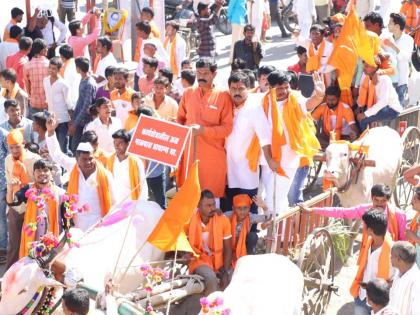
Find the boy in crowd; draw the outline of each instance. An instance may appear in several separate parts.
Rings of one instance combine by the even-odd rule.
[[[178,104],[171,96],[166,95],[170,85],[169,80],[165,77],[162,76],[155,79],[154,84],[153,93],[149,94],[145,99],[145,104],[150,107],[156,110],[160,117],[163,119],[171,121],[175,121],[177,116],[178,108]]]
[[[107,84],[98,88],[96,95],[96,99],[103,97],[110,99],[110,93],[114,88],[114,74],[117,68],[113,66],[108,66],[105,70],[105,76],[107,80]]]
[[[89,106],[95,102],[96,89],[96,85],[95,81],[89,74],[90,63],[88,59],[84,57],[78,57],[75,61],[77,71],[81,76],[81,80],[79,88],[79,97],[74,110],[72,114],[72,119],[69,125],[69,135],[72,136],[71,145],[71,149],[74,153],[78,145],[81,137],[83,133],[83,129],[89,121],[89,114],[88,112]]]
[[[156,71],[158,67],[158,61],[155,57],[151,57],[145,56],[142,59],[144,75],[139,78],[138,83],[138,91],[147,95],[151,93],[153,89],[154,81],[156,77]]]
[[[3,88],[2,93],[2,97],[9,99],[13,99],[17,101],[19,105],[21,113],[25,116],[28,110],[28,96],[26,92],[21,88],[17,82],[17,76],[15,70],[11,69],[5,69],[0,72],[0,87]]]
[[[366,283],[360,285],[366,290],[367,301],[370,306],[372,310],[372,315],[398,315],[398,313],[391,308],[388,304],[390,299],[389,294],[389,285],[386,280],[376,278]]]
[[[65,315],[87,315],[89,312],[89,295],[87,291],[83,289],[79,288],[69,289],[65,291],[63,295],[62,302],[63,311]]]
[[[7,41],[10,37],[10,31],[11,27],[16,25],[22,21],[24,13],[24,11],[19,8],[15,7],[11,10],[11,19],[9,23],[6,26],[4,30],[3,37],[3,41]]]
[[[68,122],[70,121],[70,117],[69,113],[73,108],[70,98],[70,91],[69,86],[65,80],[58,74],[63,65],[63,63],[60,57],[54,57],[50,60],[49,69],[49,76],[43,79],[43,84],[48,106],[48,110],[50,113],[54,113],[55,117],[58,119],[59,123],[56,129],[56,135],[62,152],[66,154],[68,153]]]
[[[134,128],[136,127],[137,123],[139,117],[138,112],[141,107],[144,106],[145,100],[145,95],[141,93],[136,92],[132,94],[131,101],[132,110],[129,113],[129,115],[125,123],[124,128],[125,130],[130,131]]]

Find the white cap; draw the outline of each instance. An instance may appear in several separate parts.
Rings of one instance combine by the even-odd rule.
[[[80,142],[76,150],[77,151],[87,152],[92,153],[94,152],[94,150],[92,146],[89,142]]]

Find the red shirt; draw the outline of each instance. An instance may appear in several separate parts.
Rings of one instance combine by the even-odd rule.
[[[7,68],[11,68],[15,70],[17,74],[17,83],[19,84],[20,88],[25,89],[24,81],[23,68],[24,65],[29,62],[29,60],[26,53],[19,51],[18,52],[14,54],[7,57],[6,60],[6,66]]]
[[[293,71],[297,73],[298,74],[302,73],[301,72],[301,67],[299,63],[296,64],[292,66],[290,66],[286,69],[289,71]]]

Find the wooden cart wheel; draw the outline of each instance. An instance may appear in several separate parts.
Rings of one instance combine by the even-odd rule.
[[[396,204],[400,209],[405,210],[411,203],[412,198],[414,191],[414,187],[409,184],[404,180],[403,175],[405,171],[415,164],[420,162],[420,130],[416,127],[409,127],[402,135],[403,148],[401,164],[396,177],[394,193],[394,199]]]
[[[310,166],[309,172],[307,177],[306,180],[305,186],[303,191],[305,195],[306,194],[310,191],[313,186],[318,178],[320,172],[322,168],[323,162],[321,161],[315,161],[314,159],[314,162],[312,166]]]
[[[331,235],[326,229],[318,228],[311,233],[306,240],[300,252],[297,264],[304,276],[304,284],[303,303],[302,314],[307,315],[319,315],[324,314],[331,298],[331,293],[335,290],[334,283],[334,267],[335,261],[334,250]]]

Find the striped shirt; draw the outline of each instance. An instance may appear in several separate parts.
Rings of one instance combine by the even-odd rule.
[[[216,40],[214,30],[214,26],[218,20],[218,15],[212,13],[209,18],[198,17],[196,21],[197,26],[200,37],[200,45],[198,51],[199,56],[215,57],[216,53]]]
[[[76,9],[76,6],[77,0],[60,0],[60,6],[61,8],[72,9]]]
[[[92,77],[88,76],[87,78],[81,80],[79,87],[79,97],[77,101],[73,116],[73,122],[76,127],[84,127],[88,123],[90,119],[89,111],[89,106],[95,102],[96,90],[96,83]]]

